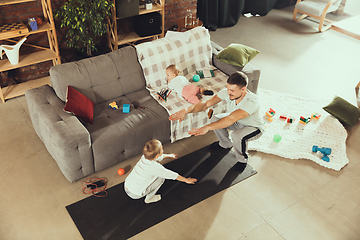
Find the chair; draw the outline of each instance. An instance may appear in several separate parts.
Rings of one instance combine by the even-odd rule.
[[[320,20],[319,27],[319,32],[323,32],[327,30],[331,27],[331,24],[324,26],[324,21],[331,23],[332,22],[331,21],[325,18],[326,14],[330,12],[333,12],[337,10],[341,2],[341,0],[306,0],[300,1],[302,0],[297,0],[294,11],[293,15],[293,19],[296,23],[300,21],[306,17],[309,16],[314,18]],[[296,18],[298,12],[304,14],[298,18]]]

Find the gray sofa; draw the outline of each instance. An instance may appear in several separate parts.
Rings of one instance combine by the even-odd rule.
[[[99,171],[133,156],[140,154],[143,146],[148,140],[157,139],[164,143],[170,142],[170,125],[167,111],[153,99],[146,88],[142,68],[138,61],[134,47],[128,46],[107,54],[74,62],[67,63],[51,67],[50,72],[51,87],[47,85],[29,90],[25,94],[29,109],[30,115],[35,131],[57,163],[64,176],[71,182],[75,181],[95,172]],[[93,124],[88,126],[79,121],[77,117],[63,110],[65,103],[68,84],[86,96],[95,103]],[[243,70],[250,76],[249,89],[256,92],[260,71],[249,63]],[[131,113],[125,114],[120,110],[114,110],[108,107],[109,102],[116,101],[120,108],[125,102],[131,104]],[[230,66],[223,66],[223,71],[229,73],[236,70]],[[135,110],[134,106],[146,107],[146,109],[139,108]],[[222,48],[214,44],[217,50]]]

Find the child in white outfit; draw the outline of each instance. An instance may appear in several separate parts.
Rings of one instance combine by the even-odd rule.
[[[177,173],[167,169],[162,165],[158,162],[164,158],[169,157],[175,159],[177,154],[164,154],[162,145],[159,140],[151,140],[145,144],[143,150],[143,155],[130,173],[125,180],[124,189],[128,196],[134,199],[138,199],[145,196],[145,203],[149,203],[156,202],[161,200],[161,195],[155,195],[158,190],[164,182],[166,178],[167,179],[177,180],[189,184],[193,184],[198,180],[194,178],[187,178],[183,177]]]
[[[174,64],[167,66],[166,71],[168,86],[171,90],[173,90],[178,94],[184,98],[184,99],[193,104],[199,103],[200,101],[198,95],[213,95],[213,91],[209,90],[205,90],[205,89],[201,87],[197,87],[196,85],[192,84],[190,84],[188,80],[183,76],[179,76],[180,71]]]

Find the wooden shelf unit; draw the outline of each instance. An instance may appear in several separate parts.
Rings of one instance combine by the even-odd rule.
[[[30,46],[41,50],[32,53],[19,55],[19,64],[11,64],[7,58],[0,61],[0,72],[2,72],[48,61],[52,61],[54,66],[55,65],[61,64],[55,27],[51,5],[51,0],[41,0],[43,15],[45,20],[40,27],[39,25],[37,30],[22,33],[6,34],[0,35],[0,40],[8,41],[10,44],[14,45],[18,42],[12,38],[24,37],[28,37],[32,35],[46,32],[49,43],[49,47],[45,47],[29,44],[27,44],[25,40],[24,45]],[[46,84],[50,84],[48,78],[39,78],[41,79],[33,80],[3,88],[0,89],[0,97],[3,103],[7,99],[19,96],[24,94],[26,90]],[[0,6],[37,1],[35,0],[0,0]],[[45,82],[44,79],[48,79]]]
[[[161,22],[161,28],[162,30],[160,34],[150,35],[151,36],[142,37],[138,36],[135,32],[126,33],[122,34],[118,34],[118,29],[117,22],[120,18],[116,18],[116,9],[115,0],[113,1],[114,6],[112,10],[112,16],[108,20],[108,39],[109,47],[112,51],[117,50],[119,45],[128,44],[132,44],[140,40],[147,39],[155,39],[164,37],[165,17],[165,12],[164,8],[165,0],[154,0],[152,8],[147,10],[143,5],[139,5],[139,15],[155,12],[159,12],[162,17]]]
[[[0,6],[5,5],[6,5],[21,3],[35,1],[37,0],[0,0]]]
[[[29,89],[36,88],[47,84],[48,85],[50,86],[50,77],[48,76],[49,77],[40,78],[35,80],[31,80],[26,82],[15,85],[13,85],[6,87],[2,88],[3,96],[6,98],[4,99],[9,99],[23,95],[25,94],[23,93]]]

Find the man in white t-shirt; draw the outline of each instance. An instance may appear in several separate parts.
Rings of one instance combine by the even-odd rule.
[[[189,131],[189,134],[197,136],[206,134],[210,130],[214,130],[219,140],[219,146],[224,149],[234,147],[234,151],[238,161],[236,167],[239,171],[243,171],[246,166],[248,158],[247,151],[247,142],[251,140],[256,140],[262,135],[265,129],[264,124],[261,119],[259,111],[259,104],[258,97],[253,93],[247,89],[248,78],[243,72],[235,72],[227,79],[227,88],[220,91],[213,97],[207,101],[198,103],[172,114],[168,119],[172,121],[177,120],[182,121],[186,114],[204,111],[210,107],[222,101],[226,101],[227,106],[226,113],[214,115],[211,119],[211,123],[199,128],[196,128]],[[231,139],[230,139],[228,130],[232,130]]]

